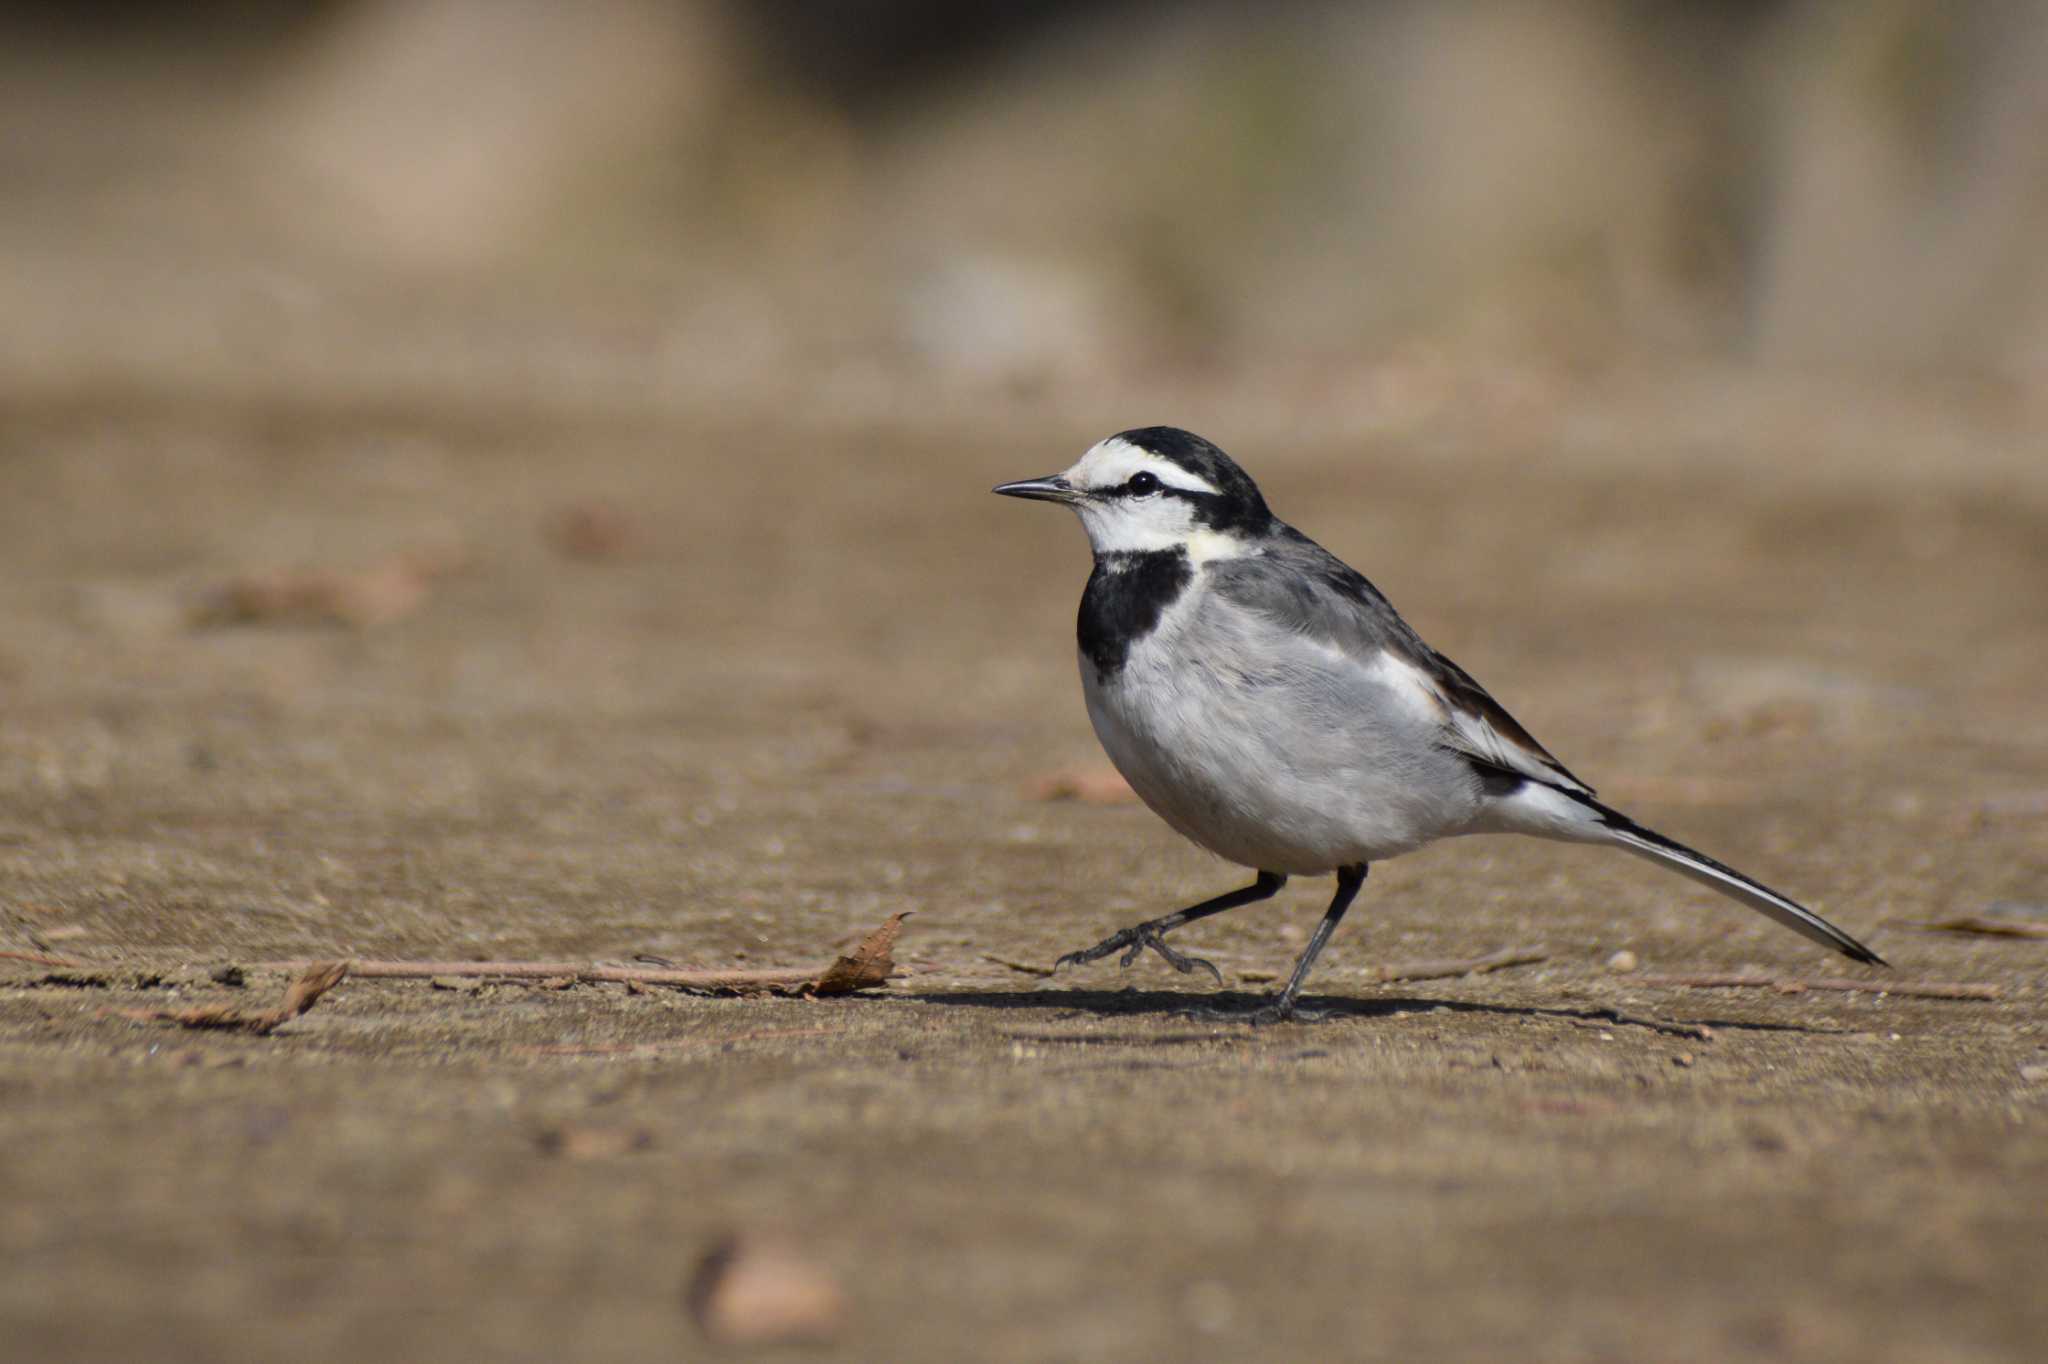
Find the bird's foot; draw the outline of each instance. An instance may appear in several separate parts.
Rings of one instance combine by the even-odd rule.
[[[1208,960],[1183,953],[1166,943],[1162,931],[1151,921],[1119,931],[1090,948],[1065,954],[1056,960],[1053,970],[1094,961],[1121,950],[1120,966],[1126,968],[1134,964],[1148,947],[1156,952],[1178,972],[1189,975],[1198,969],[1207,971],[1220,986],[1222,979],[1219,969]]]

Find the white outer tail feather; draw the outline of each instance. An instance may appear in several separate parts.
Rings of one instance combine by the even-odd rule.
[[[1708,886],[1760,912],[1814,942],[1862,962],[1882,964],[1882,958],[1816,914],[1735,871],[1669,840],[1656,842],[1662,835],[1642,836],[1651,832],[1631,826],[1609,828],[1609,837],[1627,850]]]
[[[1569,791],[1538,781],[1526,779],[1518,789],[1495,801],[1487,828],[1573,841],[1610,843],[1690,878],[1744,904],[1814,942],[1862,963],[1884,964],[1881,957],[1810,910],[1729,867],[1638,824],[1587,795]]]

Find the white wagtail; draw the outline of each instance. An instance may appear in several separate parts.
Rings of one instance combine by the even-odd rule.
[[[1336,893],[1283,989],[1256,1017],[1289,1018],[1310,969],[1365,879],[1369,864],[1456,834],[1511,833],[1618,846],[1698,880],[1857,962],[1884,964],[1874,952],[1795,901],[1604,806],[1463,669],[1425,643],[1366,578],[1270,512],[1255,482],[1217,446],[1182,429],[1154,427],[1126,431],[1096,444],[1066,473],[999,485],[996,494],[1064,503],[1080,515],[1095,561],[1079,608],[1078,635],[1084,698],[1097,735],[1116,767],[1150,808],[1192,842],[1257,872],[1254,884],[1123,930],[1057,964],[1085,963],[1121,950],[1126,967],[1149,947],[1182,973],[1216,967],[1167,945],[1168,930],[1275,895],[1290,875],[1337,874]]]

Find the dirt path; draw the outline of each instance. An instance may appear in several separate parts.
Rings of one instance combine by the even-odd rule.
[[[1996,1001],[1664,987],[1653,973],[1849,974],[1788,933],[1627,857],[1483,839],[1380,866],[1311,988],[1338,1016],[1320,1025],[1251,1030],[1176,1014],[1200,988],[1152,963],[1044,978],[1018,970],[1237,879],[1134,807],[1030,799],[1033,778],[1098,762],[1073,679],[1068,630],[1086,559],[1076,528],[983,490],[1058,465],[1093,429],[858,433],[141,406],[13,413],[0,456],[0,950],[91,959],[90,973],[0,960],[0,1311],[15,1358],[693,1357],[684,1283],[722,1234],[779,1232],[841,1283],[849,1358],[1185,1358],[2034,1359],[2048,1330],[2038,1262],[2048,1204],[2048,942],[1906,927],[2007,903],[2048,924],[2048,498],[1967,475],[1841,481],[1737,449],[1731,463],[1652,449],[1638,465],[1538,445],[1477,456],[1419,441],[1241,453],[1280,510],[1357,564],[1606,798],[1810,901],[1896,962],[1896,979],[1997,985]],[[713,966],[807,965],[907,907],[899,979],[860,1000],[728,1000],[598,986],[351,981],[267,1038],[182,1031],[101,1011],[271,996],[282,976],[216,984],[212,967],[305,956],[662,958]],[[1327,890],[1312,883],[1190,936],[1242,993],[1286,969]],[[1379,965],[1542,944],[1547,960],[1485,976],[1380,985]],[[379,572],[340,595],[221,594],[223,584],[288,568]],[[363,629],[292,618],[334,609],[391,618]]]

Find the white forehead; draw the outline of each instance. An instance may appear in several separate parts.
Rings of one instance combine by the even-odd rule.
[[[1170,460],[1149,452],[1119,437],[1111,437],[1094,445],[1063,476],[1076,488],[1089,490],[1120,486],[1140,471],[1149,471],[1167,486],[1191,492],[1216,494],[1221,490]]]

